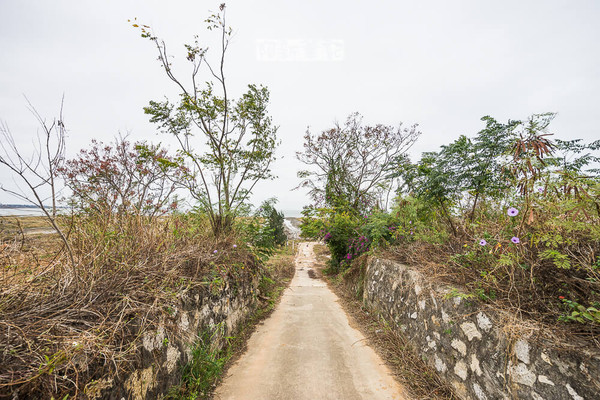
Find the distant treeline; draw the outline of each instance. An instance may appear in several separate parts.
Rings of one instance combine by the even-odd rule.
[[[27,204],[4,204],[0,203],[0,208],[24,208],[39,209],[39,206],[35,205]]]

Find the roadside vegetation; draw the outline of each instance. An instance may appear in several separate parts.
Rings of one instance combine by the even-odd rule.
[[[519,318],[536,320],[569,337],[582,339],[599,347],[600,321],[600,186],[599,154],[600,142],[584,143],[580,140],[559,140],[549,132],[554,114],[534,115],[524,121],[499,122],[490,117],[483,117],[485,128],[471,137],[463,136],[434,152],[424,153],[419,161],[413,163],[402,153],[382,173],[386,178],[383,188],[396,183],[394,203],[387,209],[381,192],[366,191],[357,202],[344,188],[357,188],[355,176],[350,168],[337,168],[330,175],[326,168],[321,180],[311,180],[317,188],[313,206],[305,208],[302,228],[304,236],[323,240],[332,252],[327,271],[333,274],[347,271],[361,255],[377,250],[419,269],[431,278],[455,287],[455,295],[482,302],[509,312]],[[351,141],[349,151],[358,151],[358,147]],[[319,153],[327,153],[327,146],[322,146]]]
[[[235,336],[225,337],[226,344],[219,349],[214,345],[221,339],[218,334],[220,327],[216,326],[200,334],[192,349],[192,358],[188,364],[182,367],[182,373],[181,384],[172,388],[165,398],[176,400],[189,400],[211,398],[215,389],[225,375],[227,370],[245,351],[247,341],[257,325],[271,314],[282,294],[294,275],[294,260],[297,247],[290,243],[289,245],[278,247],[264,264],[260,282],[260,293],[258,299],[260,303],[256,310],[248,319]]]
[[[142,36],[155,44],[165,76],[181,90],[177,102],[151,102],[145,111],[162,133],[175,137],[180,146],[173,154],[158,144],[131,141],[121,136],[108,143],[96,140],[71,159],[66,158],[67,130],[61,111],[56,119],[46,120],[30,105],[41,130],[34,150],[19,147],[7,123],[1,125],[0,167],[13,171],[15,187],[1,185],[1,189],[42,209],[42,218],[0,218],[0,397],[65,399],[97,396],[101,379],[129,372],[144,333],[157,327],[158,322],[172,318],[172,305],[179,293],[194,289],[218,296],[223,281],[260,280],[258,299],[266,310],[272,306],[287,275],[280,248],[287,241],[283,232],[283,215],[275,209],[275,198],[255,209],[248,199],[257,182],[273,178],[270,168],[277,142],[276,130],[268,113],[269,89],[251,84],[239,99],[232,99],[225,84],[224,65],[232,31],[225,23],[225,5],[206,20],[209,31],[217,31],[221,46],[213,56],[218,62],[212,65],[207,48],[201,48],[198,41],[185,46],[185,59],[190,62],[191,82],[184,82],[175,77],[165,42],[148,33],[150,28],[134,21],[134,28],[142,30]],[[186,376],[208,382],[198,374],[213,374],[214,370],[190,365]],[[44,224],[52,232],[37,236],[27,232]],[[203,348],[195,346],[194,359],[206,358]],[[196,385],[189,393],[203,393],[205,387]]]

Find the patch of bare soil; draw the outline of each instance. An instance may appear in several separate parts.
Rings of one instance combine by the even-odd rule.
[[[340,299],[340,303],[349,317],[351,325],[360,331],[367,339],[369,344],[387,364],[397,381],[409,391],[412,398],[426,400],[456,400],[460,399],[453,392],[450,386],[442,382],[436,372],[425,363],[405,337],[397,330],[392,328],[364,307],[361,301],[344,289],[343,285],[336,283],[335,279],[323,274],[322,271],[326,264],[327,256],[326,246],[319,247],[315,246],[317,257],[318,272]]]

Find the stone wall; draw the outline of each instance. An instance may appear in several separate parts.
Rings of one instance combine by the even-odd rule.
[[[402,330],[425,360],[439,372],[440,376],[451,384],[459,396],[465,399],[549,399],[591,400],[600,398],[600,352],[558,342],[552,335],[534,324],[508,323],[510,316],[500,314],[462,297],[448,288],[428,282],[421,274],[397,262],[372,258],[368,261],[363,280],[359,286],[364,285],[363,300],[368,307]]]
[[[217,288],[206,285],[178,293],[169,309],[170,317],[165,319],[158,325],[158,329],[143,333],[141,340],[129,369],[131,372],[93,383],[86,390],[86,397],[121,400],[161,399],[173,386],[180,384],[181,374],[181,366],[187,364],[191,357],[192,346],[204,331],[216,332],[212,342],[214,346],[219,348],[225,344],[225,337],[234,335],[239,326],[256,307],[257,279],[248,274],[235,280],[227,279]]]

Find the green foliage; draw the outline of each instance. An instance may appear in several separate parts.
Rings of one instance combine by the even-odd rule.
[[[573,322],[595,324],[600,324],[600,303],[596,302],[593,306],[586,307],[582,305],[575,301],[568,300],[562,297],[562,302],[570,309],[570,313],[563,315],[559,318],[560,321],[569,322],[569,321]]]
[[[571,264],[567,255],[560,252],[556,250],[551,249],[547,249],[539,253],[540,259],[545,260],[551,260],[554,265],[558,268],[567,269],[571,268]]]
[[[276,199],[265,200],[252,216],[237,219],[235,226],[236,231],[242,235],[247,243],[251,244],[256,255],[263,261],[269,258],[277,247],[285,244],[287,239],[284,230],[284,217],[282,213],[276,210],[274,206]]]
[[[226,345],[222,351],[218,349],[217,344],[219,343],[221,330],[217,327],[203,332],[198,338],[192,348],[191,359],[182,369],[182,385],[172,389],[167,396],[168,399],[189,400],[202,399],[209,398],[214,388],[214,385],[221,376],[225,364],[231,356],[230,347]]]
[[[325,228],[323,239],[329,248],[331,256],[329,263],[330,269],[335,272],[339,271],[341,265],[350,261],[352,257],[349,251],[349,247],[351,239],[358,236],[358,229],[362,222],[359,218],[348,212],[334,213],[327,222]]]
[[[284,245],[287,239],[284,228],[284,217],[283,213],[276,210],[274,206],[277,200],[273,198],[263,202],[256,212],[255,216],[260,218],[264,221],[263,232],[261,235],[265,246],[271,246],[271,247]]]
[[[366,223],[362,226],[360,230],[363,235],[369,239],[369,242],[376,246],[384,245],[390,243],[396,233],[397,229],[396,221],[392,214],[386,213],[378,210],[369,216]]]
[[[554,113],[532,115],[526,120],[501,123],[490,117],[484,117],[485,127],[473,137],[464,136],[434,152],[425,153],[418,162],[412,163],[405,157],[399,157],[395,176],[403,180],[392,211],[387,212],[372,208],[360,214],[325,185],[325,201],[331,208],[307,210],[302,227],[305,235],[324,239],[331,250],[331,271],[341,271],[364,250],[355,250],[363,242],[368,249],[390,245],[397,246],[395,253],[406,260],[424,265],[431,262],[452,282],[465,288],[466,293],[452,293],[485,301],[512,305],[535,317],[541,316],[548,322],[551,308],[555,319],[561,311],[552,300],[557,292],[571,295],[593,305],[592,309],[575,306],[566,318],[570,320],[588,320],[596,315],[594,302],[600,301],[600,203],[599,140],[587,145],[579,140],[567,141],[551,140],[548,132]],[[333,168],[333,174],[338,176],[340,172]]]
[[[426,202],[411,196],[406,196],[396,198],[396,203],[390,214],[393,217],[389,223],[394,230],[392,243],[396,244],[403,243],[408,243],[416,241],[422,241],[430,243],[442,243],[447,239],[448,235],[442,221],[439,220],[439,214],[436,209],[432,207]]]
[[[323,208],[316,208],[312,206],[305,206],[302,211],[302,216],[300,228],[302,237],[308,239],[319,240],[323,238],[325,230],[325,222],[332,211],[331,209]]]
[[[451,144],[442,146],[439,152],[425,152],[418,164],[412,164],[408,159],[401,159],[396,175],[404,180],[404,190],[438,210],[439,214],[446,220],[456,236],[457,232],[451,211],[463,198],[469,198],[471,203],[470,220],[473,221],[478,203],[485,198],[498,199],[510,183],[508,170],[505,166],[508,154],[515,137],[514,131],[521,122],[511,121],[503,125],[487,115],[482,120],[486,122],[486,127],[472,139],[462,136]]]
[[[449,292],[443,297],[446,299],[451,299],[457,297],[466,300],[472,300],[475,296],[472,294],[462,292],[455,288],[452,288],[450,292]]]
[[[157,48],[161,65],[170,81],[174,83],[180,92],[178,100],[151,101],[144,111],[163,133],[174,136],[179,144],[179,156],[186,162],[187,170],[183,180],[192,197],[197,200],[208,216],[215,235],[227,233],[232,229],[234,221],[246,203],[251,192],[258,181],[274,178],[270,166],[275,157],[274,151],[278,143],[276,135],[277,130],[268,114],[269,92],[266,87],[250,84],[245,92],[236,101],[229,94],[224,73],[225,58],[232,32],[225,22],[225,7],[223,3],[219,13],[210,16],[206,21],[208,31],[218,30],[221,42],[218,66],[213,66],[207,58],[208,47],[201,47],[197,36],[193,44],[185,45],[187,61],[191,64],[191,82],[186,82],[177,76],[171,66],[171,55],[167,53],[165,43],[152,34],[148,26],[136,24],[132,25],[140,29],[143,37],[152,41]],[[207,77],[202,78],[199,74],[203,69]],[[203,87],[198,83],[207,80]]]

